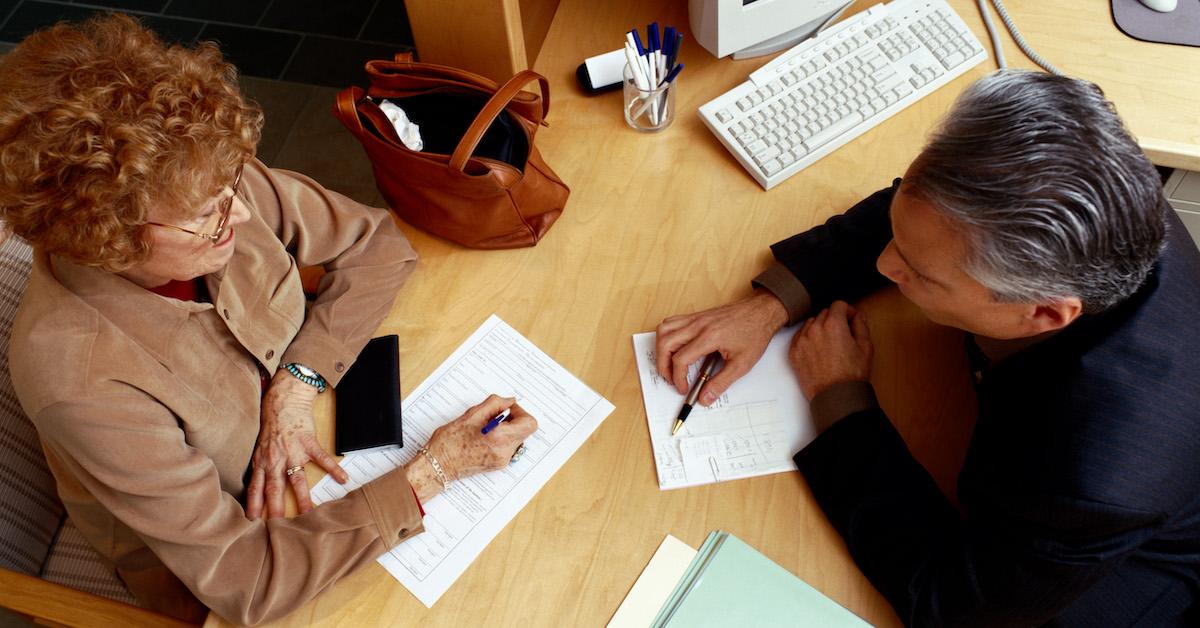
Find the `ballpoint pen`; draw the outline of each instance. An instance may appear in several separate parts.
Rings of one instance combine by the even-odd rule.
[[[485,435],[497,427],[501,423],[509,418],[511,413],[509,409],[506,409],[498,415],[490,420],[482,429],[481,433]]]
[[[714,352],[707,355],[704,360],[699,371],[697,379],[687,396],[672,429],[673,437],[683,425],[697,400],[704,386],[710,378],[715,367],[720,357],[719,353]]]

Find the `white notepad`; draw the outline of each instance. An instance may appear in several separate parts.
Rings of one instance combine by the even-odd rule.
[[[314,504],[334,499],[408,462],[436,429],[493,393],[519,397],[521,406],[538,420],[538,431],[525,441],[526,451],[522,458],[504,469],[459,480],[425,504],[424,532],[398,545],[377,560],[427,607],[431,607],[455,582],[493,538],[509,523],[612,411],[615,407],[500,319],[493,315],[401,403],[406,446],[369,454],[346,456],[341,463],[352,479],[345,486],[326,476],[311,491]]]
[[[667,490],[796,470],[792,456],[817,436],[811,414],[787,359],[787,352],[794,330],[784,329],[777,333],[755,367],[735,383],[710,407],[696,405],[677,435],[672,436],[671,430],[684,400],[672,384],[658,374],[655,364],[656,333],[634,334],[633,341],[647,419],[661,490]],[[700,361],[689,370],[689,382],[694,382]]]
[[[690,565],[697,551],[668,533],[608,624],[606,628],[645,628],[651,624]]]

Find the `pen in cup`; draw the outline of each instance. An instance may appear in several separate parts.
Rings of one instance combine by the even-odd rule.
[[[647,36],[644,41],[637,28],[626,31],[624,48],[629,70],[628,87],[636,87],[636,92],[626,89],[625,117],[630,126],[639,130],[660,130],[668,125],[673,117],[672,90],[671,85],[684,65],[677,62],[683,37],[673,26],[660,30],[658,22],[647,25]]]
[[[704,386],[709,380],[721,357],[718,353],[714,352],[707,355],[702,363],[696,380],[686,398],[672,429],[672,436],[676,434],[683,425],[700,395]]]

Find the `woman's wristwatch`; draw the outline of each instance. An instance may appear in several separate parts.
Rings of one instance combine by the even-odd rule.
[[[283,366],[284,369],[301,381],[318,389],[318,393],[324,392],[327,387],[327,382],[321,375],[314,370],[304,365],[297,363],[288,363]]]

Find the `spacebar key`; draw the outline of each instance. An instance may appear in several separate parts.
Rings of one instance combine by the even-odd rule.
[[[804,142],[804,147],[810,153],[846,132],[852,129],[858,124],[862,122],[864,118],[859,112],[851,112],[849,115],[837,121],[814,135]]]

